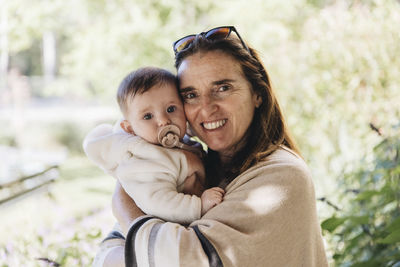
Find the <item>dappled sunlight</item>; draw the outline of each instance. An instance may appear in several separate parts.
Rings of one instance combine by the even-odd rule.
[[[282,191],[282,186],[278,186],[268,185],[269,186],[264,186],[251,190],[247,198],[244,203],[255,213],[260,215],[270,213],[279,208],[285,199],[286,192]]]
[[[228,257],[234,267],[235,265],[236,267],[237,261],[235,253],[235,250],[233,248],[234,245],[232,243],[232,246],[228,246],[228,247],[224,249],[224,254]]]
[[[399,229],[399,190],[396,152],[400,116],[400,36],[397,29],[400,24],[400,2],[395,0],[281,1],[211,1],[135,1],[45,0],[41,1],[3,0],[0,4],[0,151],[0,199],[6,200],[0,207],[0,266],[38,266],[34,258],[41,257],[71,266],[89,266],[97,244],[114,222],[109,206],[115,180],[90,163],[82,152],[82,139],[89,130],[99,123],[112,123],[121,117],[115,97],[119,82],[126,74],[136,68],[150,65],[166,68],[174,72],[172,43],[180,37],[221,25],[233,24],[246,42],[257,50],[264,61],[288,124],[312,173],[317,198],[321,200],[317,205],[330,256],[337,253],[331,261],[339,266],[356,265],[357,255],[364,260],[380,260],[391,266],[400,259],[392,257],[390,265],[384,253],[398,252],[398,240],[392,232]],[[249,194],[245,203],[255,214],[264,214],[272,207],[279,207],[286,193],[274,186],[257,188]],[[225,252],[235,261],[233,247]],[[379,209],[378,216],[369,213],[371,209]],[[350,237],[345,235],[347,229],[354,229]]]

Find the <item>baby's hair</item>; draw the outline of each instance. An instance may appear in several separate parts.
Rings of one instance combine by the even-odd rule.
[[[155,67],[144,67],[130,73],[123,79],[119,86],[117,93],[117,100],[120,108],[124,116],[127,110],[129,101],[137,94],[142,94],[147,91],[151,88],[156,85],[161,85],[169,83],[173,84],[177,87],[178,85],[176,76],[167,70]]]

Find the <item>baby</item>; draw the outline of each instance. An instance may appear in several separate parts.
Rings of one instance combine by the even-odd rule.
[[[210,209],[221,202],[225,191],[218,187],[211,188],[204,191],[205,173],[201,158],[199,156],[201,150],[189,145],[183,141],[186,131],[186,120],[181,99],[178,94],[176,77],[171,73],[162,69],[149,67],[136,70],[125,77],[119,87],[117,95],[118,102],[124,118],[116,128],[105,124],[98,126],[87,135],[83,144],[84,150],[88,157],[105,171],[118,179],[124,189],[144,212],[158,217],[164,220],[186,224],[198,219]]]

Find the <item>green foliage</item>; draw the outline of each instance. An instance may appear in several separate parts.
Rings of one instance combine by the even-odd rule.
[[[330,233],[332,244],[336,244],[333,257],[338,266],[392,266],[400,261],[400,127],[394,135],[386,138],[374,148],[373,155],[369,155],[361,163],[358,171],[348,174],[342,187],[347,189],[342,196],[342,204],[343,210],[338,211],[333,215],[322,222],[321,226],[323,230]]]
[[[387,126],[397,123],[400,113],[400,96],[398,86],[400,82],[400,2],[395,0],[313,0],[273,1],[253,0],[245,1],[143,0],[73,0],[69,1],[57,0],[2,0],[7,16],[7,32],[10,63],[22,67],[27,76],[41,73],[40,48],[43,33],[53,32],[57,41],[58,78],[49,84],[40,83],[31,92],[36,98],[60,97],[81,103],[92,100],[115,104],[115,91],[122,77],[131,70],[146,65],[155,65],[173,70],[172,41],[187,34],[200,32],[217,25],[235,25],[245,40],[258,51],[268,70],[288,123],[314,176],[317,195],[323,195],[335,203],[339,200],[338,191],[346,191],[340,199],[344,209],[336,212],[321,210],[327,219],[322,224],[331,249],[336,253],[332,261],[341,266],[357,265],[376,266],[383,262],[390,267],[397,261],[389,253],[399,253],[394,249],[398,242],[398,194],[395,200],[399,170],[391,146],[395,146],[398,133]],[[81,141],[90,124],[85,121],[86,130],[80,123],[71,122],[72,111],[66,124],[60,121],[66,119],[58,114],[58,122],[44,127],[35,119],[26,127],[29,137],[39,144],[57,141],[76,153],[81,152]],[[6,127],[0,142],[13,144],[12,127]],[[370,122],[389,138],[374,149],[382,137],[370,131]],[[77,175],[66,170],[64,174],[74,181]],[[45,134],[39,135],[37,128],[45,128]],[[92,175],[82,168],[85,179]],[[364,154],[362,170],[357,169]],[[73,254],[77,251],[65,249],[66,253]],[[353,174],[341,177],[342,172]],[[53,260],[58,256],[50,255]],[[336,183],[339,176],[341,183]]]
[[[325,188],[332,188],[325,193],[331,195],[335,195],[335,187],[327,177],[336,177],[342,172],[344,166],[346,173],[354,168],[354,162],[358,162],[363,154],[370,153],[379,140],[378,135],[371,135],[369,125],[370,121],[390,133],[390,128],[385,126],[394,124],[400,115],[398,86],[400,74],[400,36],[396,26],[400,21],[400,4],[394,1],[374,1],[370,3],[346,1],[336,1],[336,3],[325,7],[321,10],[309,9],[305,20],[298,21],[302,24],[297,33],[298,39],[289,38],[282,47],[265,50],[272,54],[266,60],[272,71],[271,78],[278,84],[277,91],[284,106],[290,128],[293,130],[305,157],[309,162],[314,175]],[[279,53],[283,56],[273,56]]]
[[[113,100],[116,89],[120,81],[127,73],[136,68],[146,65],[155,65],[173,70],[173,62],[172,43],[174,39],[176,29],[193,26],[199,14],[203,14],[209,5],[202,2],[186,1],[179,3],[173,1],[91,1],[87,0],[80,8],[84,19],[80,20],[69,40],[72,49],[64,54],[62,59],[61,74],[69,76],[79,74],[85,78],[92,95],[102,96]]]

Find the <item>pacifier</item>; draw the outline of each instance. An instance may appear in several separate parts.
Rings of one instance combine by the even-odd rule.
[[[176,125],[170,124],[172,125],[167,125],[160,129],[159,133],[158,134],[158,140],[160,144],[164,147],[171,148],[178,146],[179,147],[180,142],[179,138],[180,134],[180,130]]]
[[[158,134],[158,140],[160,144],[164,147],[169,148],[173,148],[175,147],[187,150],[192,152],[199,156],[201,159],[203,156],[203,152],[195,147],[192,147],[184,143],[180,142],[179,135],[180,137],[180,130],[176,125],[170,124],[172,125],[167,125],[161,128]]]

